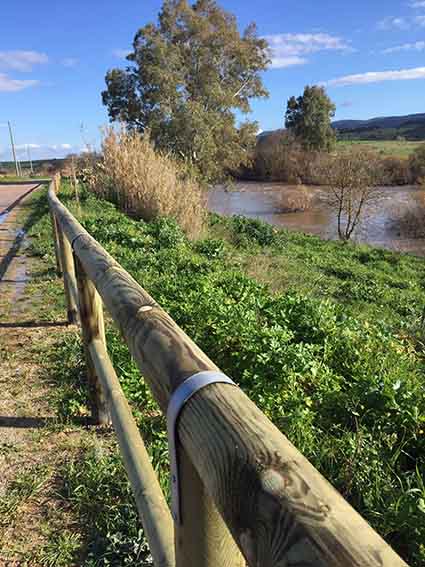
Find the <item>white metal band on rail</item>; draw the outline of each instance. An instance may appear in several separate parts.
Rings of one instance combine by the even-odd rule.
[[[214,371],[204,371],[192,375],[179,385],[172,395],[170,399],[167,411],[167,427],[171,474],[171,509],[174,520],[179,524],[182,524],[180,495],[179,466],[177,449],[178,441],[177,423],[180,413],[184,406],[196,392],[208,385],[216,383],[226,383],[231,385],[238,386],[228,377],[222,373]]]

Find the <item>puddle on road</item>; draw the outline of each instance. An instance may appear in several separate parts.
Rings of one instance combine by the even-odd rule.
[[[0,225],[5,222],[10,214],[10,211],[5,212],[1,213],[0,214]]]

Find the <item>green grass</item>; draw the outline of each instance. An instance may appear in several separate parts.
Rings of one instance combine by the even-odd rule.
[[[401,141],[359,141],[357,140],[349,141],[342,140],[338,142],[337,148],[346,150],[354,147],[361,146],[379,153],[384,157],[393,157],[407,159],[421,144],[422,146],[425,142]]]
[[[14,479],[13,483],[9,486],[7,491],[0,499],[0,527],[8,526],[15,519],[20,507],[23,503],[31,498],[41,490],[51,474],[47,467],[39,466],[29,470],[24,470]]]
[[[3,183],[19,182],[20,183],[33,183],[48,179],[44,176],[19,177],[15,176],[0,176],[0,189],[2,188],[1,185]]]
[[[261,222],[240,217],[227,218],[211,215],[208,233],[202,241],[189,242],[175,222],[165,219],[149,223],[129,219],[110,204],[83,193],[81,220],[92,235],[133,275],[199,345],[233,379],[388,542],[414,567],[425,563],[425,489],[423,475],[425,465],[424,329],[425,285],[425,260],[364,246],[322,241],[316,237],[280,230]],[[133,504],[119,459],[114,454],[101,456],[89,452],[77,465],[71,462],[64,472],[68,499],[78,511],[82,524],[92,526],[88,539],[92,555],[87,565],[123,564],[138,560],[145,550]],[[108,348],[164,486],[168,486],[166,437],[163,418],[157,417],[157,407],[115,329],[108,326]],[[65,339],[60,350],[49,357],[51,367],[66,384],[58,401],[65,413],[84,413],[86,393],[74,373],[75,389],[69,380],[71,372],[82,372],[81,342],[70,337]],[[46,214],[32,227],[34,253],[53,259],[50,222]],[[76,212],[69,193],[64,192],[60,199]]]

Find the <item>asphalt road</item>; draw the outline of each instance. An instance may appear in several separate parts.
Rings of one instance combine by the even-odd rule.
[[[11,210],[28,194],[36,187],[40,184],[36,183],[32,184],[6,185],[2,185],[0,182],[0,215],[3,215]]]

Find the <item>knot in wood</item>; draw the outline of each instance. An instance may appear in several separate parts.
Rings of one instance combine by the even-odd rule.
[[[145,305],[141,307],[140,307],[137,313],[137,316],[141,318],[145,313],[150,311],[154,308],[150,305]]]

